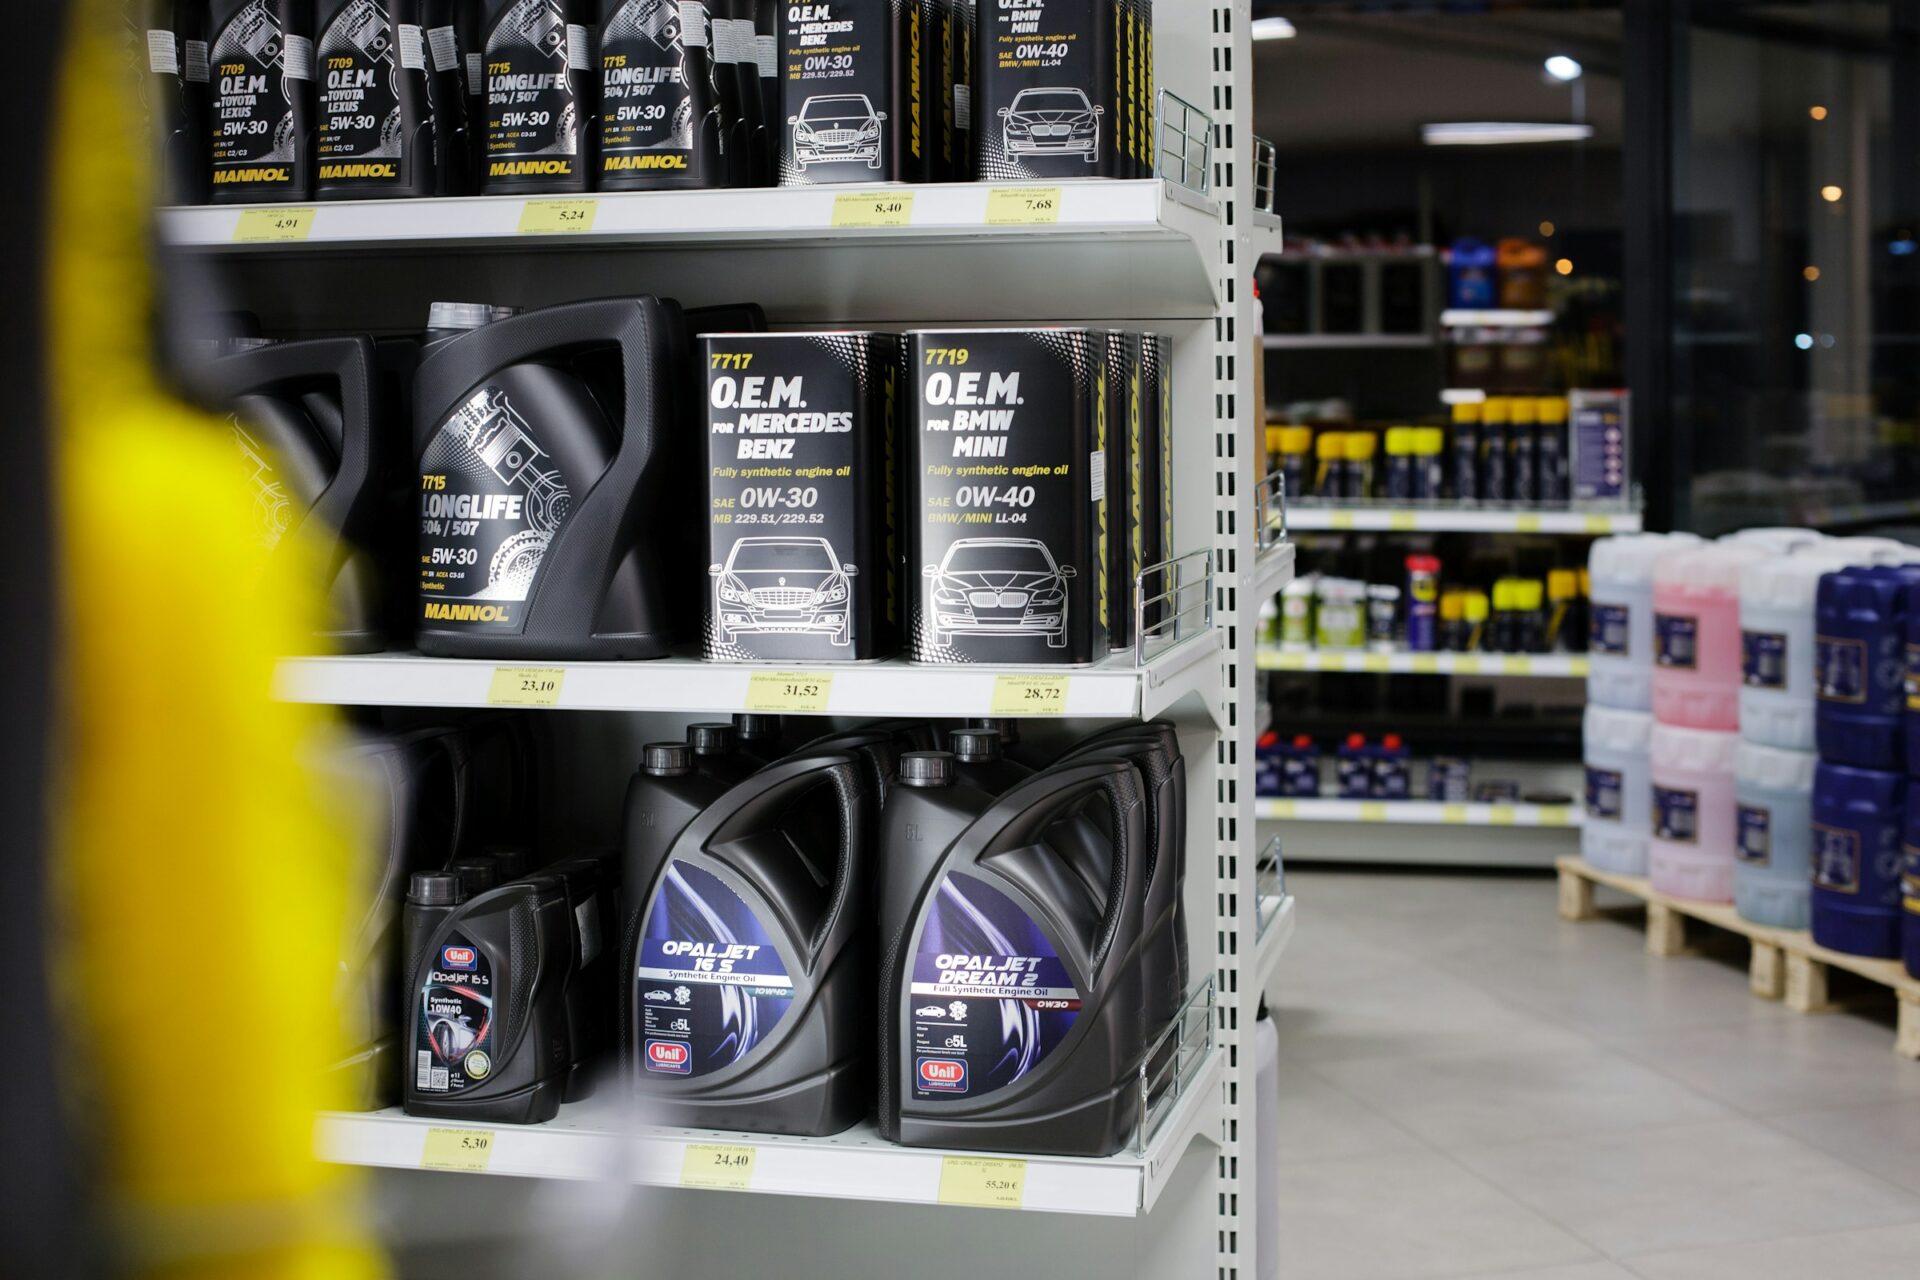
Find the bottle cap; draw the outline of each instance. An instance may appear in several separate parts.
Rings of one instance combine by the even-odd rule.
[[[1512,584],[1512,608],[1520,612],[1534,612],[1541,609],[1544,599],[1544,586],[1538,579],[1518,580]]]
[[[1456,590],[1442,592],[1439,602],[1439,616],[1443,621],[1459,621],[1463,619],[1466,593]]]
[[[527,874],[531,865],[531,856],[526,848],[514,845],[495,845],[482,848],[481,855],[495,864],[497,882],[504,883],[519,879]]]
[[[1307,454],[1313,450],[1313,430],[1306,426],[1286,426],[1281,429],[1280,452],[1284,454]]]
[[[711,755],[728,754],[734,751],[736,744],[736,734],[732,723],[699,723],[688,726],[688,741],[695,755]]]
[[[733,726],[740,740],[749,742],[759,739],[772,739],[777,737],[781,730],[781,717],[774,715],[739,713],[732,717]]]
[[[1482,419],[1482,404],[1478,402],[1467,402],[1451,404],[1451,421],[1456,424],[1478,424]]]
[[[953,784],[955,757],[948,752],[908,752],[900,757],[898,779],[901,785],[912,787],[944,787]]]
[[[1327,431],[1319,434],[1315,442],[1315,454],[1322,461],[1346,457],[1346,433]]]
[[[1438,575],[1441,570],[1441,563],[1437,556],[1426,554],[1417,553],[1408,555],[1405,559],[1405,568],[1411,574],[1427,574]]]
[[[1292,745],[1298,750],[1306,750],[1311,748],[1313,744],[1311,736],[1307,734],[1299,734],[1294,737]]]
[[[998,733],[1002,749],[1016,745],[1021,741],[1018,721],[1010,718],[973,718],[968,721],[967,727],[993,729]]]
[[[1489,602],[1486,593],[1474,591],[1465,594],[1463,606],[1464,620],[1470,623],[1482,623],[1487,619],[1489,612]]]
[[[992,762],[1001,758],[999,735],[996,730],[981,728],[964,728],[953,730],[950,735],[950,753],[961,762],[970,763]]]
[[[1413,451],[1413,428],[1401,426],[1387,428],[1384,440],[1384,450],[1387,456],[1392,457],[1410,456]]]
[[[1366,740],[1364,735],[1356,732],[1349,735],[1346,740],[1345,746],[1351,750],[1357,750],[1364,747]]]
[[[1570,600],[1578,595],[1577,574],[1573,569],[1554,569],[1549,572],[1547,587],[1548,598],[1556,602]]]
[[[1538,421],[1544,424],[1563,424],[1569,420],[1569,407],[1567,399],[1563,397],[1537,397],[1535,404]]]
[[[1276,731],[1269,730],[1259,735],[1256,741],[1256,748],[1262,750],[1269,750],[1278,744],[1279,736]]]
[[[483,327],[497,320],[506,318],[514,314],[513,309],[478,303],[437,301],[430,304],[427,330],[471,330]]]
[[[693,750],[689,744],[677,742],[661,742],[646,745],[643,751],[642,771],[651,776],[662,777],[683,776],[693,770]]]
[[[437,872],[414,872],[410,880],[408,899],[409,903],[424,906],[447,906],[456,905],[461,901],[460,882],[453,873],[443,871]]]
[[[1482,420],[1487,423],[1504,425],[1511,420],[1511,401],[1505,397],[1489,397],[1484,403],[1482,409]]]
[[[1590,598],[1591,592],[1591,583],[1589,568],[1583,567],[1578,570],[1578,593],[1581,598]]]
[[[1516,425],[1532,425],[1538,422],[1537,407],[1537,399],[1530,397],[1516,397],[1508,400],[1512,422]]]
[[[449,864],[447,870],[457,878],[462,900],[470,899],[493,888],[498,882],[498,866],[494,861],[487,859],[470,858],[457,860]]]
[[[1390,751],[1396,751],[1401,749],[1403,745],[1403,740],[1398,734],[1385,734],[1382,740],[1382,747]]]
[[[1376,436],[1370,432],[1359,432],[1345,433],[1345,457],[1351,461],[1369,461],[1375,456],[1378,441]]]
[[[1279,424],[1269,424],[1265,429],[1266,450],[1270,455],[1282,452],[1284,432],[1288,429]]]
[[[1511,600],[1512,593],[1510,580],[1503,578],[1495,581],[1491,593],[1491,604],[1494,611],[1499,612],[1510,611],[1512,607]]]
[[[1444,428],[1438,427],[1423,427],[1418,430],[1415,450],[1417,454],[1424,456],[1439,456],[1445,452],[1446,437]]]

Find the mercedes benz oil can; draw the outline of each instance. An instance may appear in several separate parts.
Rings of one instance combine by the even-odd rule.
[[[932,181],[938,152],[938,0],[827,0],[823,3],[790,5],[781,35],[783,78],[780,182],[786,186]]]

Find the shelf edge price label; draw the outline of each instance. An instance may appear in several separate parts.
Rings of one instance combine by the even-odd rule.
[[[494,670],[487,697],[488,705],[528,707],[552,707],[558,703],[566,674],[563,668],[513,667],[499,667]]]
[[[1019,716],[1059,716],[1065,713],[1068,678],[1064,676],[1000,675],[995,680],[989,713],[996,717]]]
[[[1330,528],[1338,530],[1351,530],[1355,528],[1355,517],[1352,511],[1335,511],[1330,513],[1328,523]]]
[[[419,1167],[426,1169],[479,1173],[487,1171],[496,1135],[492,1131],[442,1127],[431,1127],[427,1130]]]
[[[1533,664],[1529,658],[1522,656],[1509,656],[1501,660],[1501,674],[1512,676],[1523,676],[1530,675],[1533,670]]]
[[[1391,660],[1389,655],[1383,654],[1367,654],[1362,656],[1361,663],[1363,669],[1368,672],[1379,673],[1388,672],[1391,668]]]
[[[1296,801],[1288,799],[1278,799],[1267,802],[1270,807],[1268,815],[1274,819],[1293,819],[1297,814],[1298,810]]]
[[[1468,820],[1468,810],[1464,804],[1451,803],[1443,806],[1442,811],[1442,823],[1449,825],[1458,825],[1465,824]]]
[[[1569,659],[1568,666],[1568,676],[1584,678],[1590,675],[1590,664],[1588,659],[1582,657]]]
[[[1539,822],[1544,827],[1565,827],[1571,825],[1571,811],[1569,806],[1552,805],[1539,808]]]
[[[1308,669],[1310,660],[1307,654],[1290,651],[1280,651],[1270,658],[1270,669],[1281,671],[1303,671]]]
[[[753,1146],[704,1143],[690,1143],[685,1146],[679,1184],[683,1187],[743,1191],[750,1189],[757,1153]]]
[[[1613,522],[1611,517],[1604,515],[1587,515],[1583,521],[1584,531],[1588,533],[1605,534],[1611,532]]]
[[[1390,530],[1403,532],[1416,530],[1417,525],[1417,518],[1415,512],[1397,511],[1390,514],[1388,524]]]
[[[1516,812],[1513,806],[1496,804],[1490,807],[1488,811],[1489,824],[1497,826],[1510,826],[1516,823]]]
[[[315,207],[278,207],[274,208],[255,208],[243,210],[236,221],[232,239],[234,243],[303,242],[309,238],[316,211]]]
[[[1019,1210],[1023,1205],[1026,1164],[1025,1160],[954,1156],[945,1156],[942,1160],[938,1197],[939,1204]]]
[[[749,678],[745,707],[750,712],[821,714],[827,712],[833,681],[832,673],[792,671],[755,671]]]
[[[908,226],[911,222],[915,193],[903,189],[838,193],[834,201],[831,226],[835,228],[876,228]]]
[[[1385,802],[1362,802],[1359,806],[1359,821],[1373,823],[1384,822],[1388,820],[1388,811]]]
[[[1047,225],[1059,222],[1062,191],[1059,187],[994,186],[988,193],[986,208],[986,222],[990,225]]]
[[[1541,531],[1543,524],[1541,517],[1537,514],[1523,513],[1516,516],[1514,525],[1515,531],[1522,533],[1536,533]]]
[[[1411,669],[1414,674],[1436,674],[1440,671],[1439,657],[1432,655],[1414,655],[1411,660]]]
[[[591,231],[596,220],[598,200],[590,198],[582,199],[530,199],[524,202],[518,225],[519,234],[540,234],[577,233]]]
[[[1454,669],[1455,674],[1479,674],[1483,668],[1480,658],[1468,656],[1463,656],[1455,660]]]

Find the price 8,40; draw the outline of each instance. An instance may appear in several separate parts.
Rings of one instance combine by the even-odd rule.
[[[883,191],[844,192],[835,195],[831,225],[835,228],[880,228],[909,226],[912,220],[914,193],[910,191]]]

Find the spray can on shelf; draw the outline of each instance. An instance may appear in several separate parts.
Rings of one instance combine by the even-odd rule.
[[[1440,595],[1441,562],[1434,555],[1415,554],[1407,556],[1405,562],[1407,573],[1406,643],[1409,650],[1418,653],[1433,652],[1438,646],[1437,630]]]

